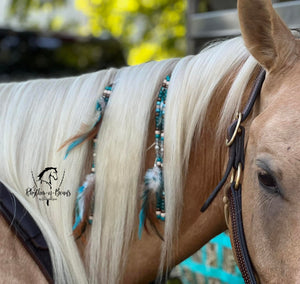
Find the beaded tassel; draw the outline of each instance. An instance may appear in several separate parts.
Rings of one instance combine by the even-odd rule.
[[[73,234],[75,238],[79,238],[85,230],[87,223],[92,223],[94,203],[95,172],[96,146],[97,139],[95,137],[93,140],[93,158],[91,170],[90,174],[87,175],[83,185],[78,188],[76,200],[75,205],[75,221],[73,227]],[[107,104],[112,90],[112,85],[105,87],[103,95],[97,102],[96,106],[97,120],[94,124],[92,130],[83,135],[76,140],[68,147],[66,157],[72,149],[81,143],[76,143],[77,140],[85,140],[93,129],[98,126],[104,113],[105,108]]]
[[[75,222],[73,226],[73,234],[76,239],[80,237],[85,230],[88,221],[91,225],[92,220],[93,208],[94,195],[95,177],[95,163],[96,153],[95,151],[97,139],[95,137],[93,140],[93,160],[91,169],[91,173],[87,175],[83,185],[78,188],[76,200],[75,205]]]
[[[156,217],[164,222],[165,218],[165,197],[163,175],[163,164],[164,142],[164,120],[167,91],[170,79],[170,76],[167,76],[164,80],[161,88],[159,92],[158,98],[156,103],[155,118],[155,148],[156,156],[154,166],[152,169],[148,169],[145,176],[144,181],[144,188],[142,196],[142,207],[139,216],[139,238],[141,238],[142,231],[143,227],[146,227],[146,219],[150,212],[151,200],[151,195],[155,193],[156,205]]]

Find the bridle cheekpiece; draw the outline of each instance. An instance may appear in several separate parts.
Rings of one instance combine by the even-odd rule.
[[[249,256],[244,233],[242,217],[242,201],[241,196],[242,186],[240,181],[245,162],[245,148],[244,144],[245,136],[245,128],[241,125],[247,118],[253,108],[255,102],[260,93],[265,77],[265,71],[262,69],[257,77],[244,110],[238,114],[236,118],[228,129],[228,137],[226,140],[226,145],[229,149],[229,158],[224,176],[201,208],[201,212],[204,212],[209,206],[228,179],[230,173],[232,172],[232,175],[230,183],[230,188],[227,194],[223,199],[224,204],[225,218],[228,227],[229,224],[229,216],[230,216],[233,241],[233,247],[236,255],[237,261],[243,277],[246,284],[257,284],[253,267]]]

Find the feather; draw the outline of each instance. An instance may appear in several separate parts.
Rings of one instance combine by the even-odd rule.
[[[104,98],[102,96],[96,103],[96,107],[95,122],[92,128],[95,127],[96,124],[100,121],[106,106],[106,103]]]
[[[139,215],[139,226],[138,233],[139,239],[141,239],[143,227],[147,229],[146,224],[146,220],[152,212],[151,199],[155,198],[156,194],[157,193],[161,192],[163,185],[162,176],[162,172],[160,168],[156,166],[154,166],[154,168],[147,170],[144,180],[144,188],[142,196],[142,206]],[[153,228],[154,223],[152,221],[151,224]]]
[[[142,206],[141,210],[139,214],[139,226],[138,233],[139,239],[141,239],[143,227],[145,226],[145,223],[148,210],[148,206],[149,206],[148,202],[149,194],[149,190],[144,190],[142,198]]]
[[[85,138],[86,140],[87,135],[85,134],[83,135],[71,143],[68,147],[66,151],[66,153],[64,159],[66,159],[69,154],[71,150],[83,142],[84,142]]]
[[[81,187],[79,187],[76,200],[75,209],[75,222],[73,226],[73,235],[77,238],[81,236],[81,235],[84,231],[87,224],[90,210],[91,204],[93,198],[95,181],[95,176],[92,172],[91,174],[87,175],[85,181]]]
[[[144,178],[145,188],[149,189],[151,192],[156,193],[161,191],[163,183],[162,180],[162,171],[160,167],[155,166],[151,169],[147,170],[147,171]]]
[[[76,147],[82,143],[87,139],[93,138],[98,132],[100,125],[101,119],[103,116],[106,104],[105,100],[102,96],[97,102],[96,104],[96,108],[95,115],[93,119],[94,123],[93,123],[92,127],[84,132],[76,135],[65,142],[63,144],[59,149],[60,150],[61,149],[69,143],[71,143],[68,147],[66,151],[66,153],[64,159],[66,159],[71,151]],[[87,127],[87,124],[83,126]]]

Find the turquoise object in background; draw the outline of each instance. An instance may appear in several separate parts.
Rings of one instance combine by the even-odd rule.
[[[201,257],[201,261],[196,261],[194,256],[187,259],[180,264],[178,268],[181,273],[180,278],[183,284],[191,284],[191,280],[186,276],[187,272],[185,271],[189,271],[192,278],[192,283],[207,284],[209,283],[209,279],[219,280],[218,283],[240,284],[244,283],[243,279],[238,267],[234,264],[234,271],[224,271],[224,252],[226,249],[230,250],[232,249],[229,237],[224,233],[222,233],[214,238],[197,253]],[[215,258],[216,256],[215,266],[210,266],[208,263],[208,255],[207,253],[209,244],[212,244],[215,248]],[[204,281],[199,282],[197,279],[199,275],[203,276]]]

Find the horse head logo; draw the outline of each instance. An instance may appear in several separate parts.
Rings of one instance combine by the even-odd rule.
[[[57,172],[57,168],[51,167],[46,167],[38,176],[38,181],[40,181],[40,184],[45,183],[52,189],[52,180],[55,180],[55,182],[58,178]]]

